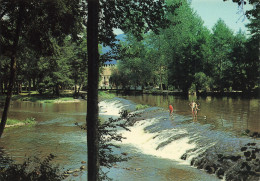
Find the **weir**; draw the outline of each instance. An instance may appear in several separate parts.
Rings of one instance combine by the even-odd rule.
[[[218,178],[222,179],[226,177],[229,179],[234,178],[242,178],[259,179],[258,168],[259,170],[260,147],[259,149],[260,141],[247,137],[239,137],[232,133],[213,129],[212,125],[208,124],[201,125],[200,123],[193,121],[191,116],[186,116],[175,114],[173,119],[169,116],[169,112],[164,109],[156,107],[151,107],[146,109],[132,112],[140,114],[138,115],[133,126],[129,126],[130,132],[124,130],[119,132],[126,138],[120,145],[132,146],[140,153],[174,161],[179,163],[193,166],[200,169],[204,169],[208,173],[216,175]],[[108,111],[110,112],[123,110],[127,106],[134,105],[128,101],[127,105],[124,99],[115,98],[116,105],[112,105],[113,109]],[[254,154],[253,158],[246,157],[244,152],[240,150],[251,150],[250,154]],[[248,169],[241,169],[242,165],[248,165]]]

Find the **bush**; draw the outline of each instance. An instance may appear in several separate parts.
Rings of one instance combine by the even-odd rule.
[[[101,100],[106,99],[111,99],[115,97],[115,95],[113,94],[102,91],[99,91],[98,93],[99,97]]]
[[[113,148],[119,148],[121,147],[113,143],[114,141],[119,142],[121,142],[124,137],[122,137],[122,135],[118,133],[118,129],[124,129],[128,131],[131,131],[126,127],[132,125],[135,120],[134,118],[138,115],[136,114],[131,114],[126,110],[124,110],[120,112],[120,117],[116,119],[110,118],[106,121],[104,123],[100,124],[98,129],[99,131],[99,149],[100,165],[101,167],[112,168],[115,163],[120,162],[126,161],[130,158],[122,154],[116,154],[113,152]],[[107,176],[107,172],[103,172],[101,168],[100,170],[99,177],[100,180],[113,180]],[[78,126],[82,129],[85,130],[87,129],[86,125],[82,126],[77,123],[74,124]]]
[[[137,105],[136,106],[136,110],[138,110],[145,109],[149,107],[148,105],[139,104]]]
[[[27,118],[26,120],[22,120],[22,121],[14,119],[7,119],[6,125],[10,125],[25,124],[35,124],[36,123],[35,118],[31,117],[32,118]]]
[[[204,73],[202,72],[198,72],[200,73],[196,73],[195,76],[195,84],[197,85],[197,89],[200,90],[204,91],[208,91],[212,88],[213,82],[212,78],[211,78]]]
[[[3,181],[60,181],[62,180],[66,177],[64,176],[65,172],[60,170],[61,169],[57,166],[53,166],[50,162],[56,157],[54,155],[50,154],[50,155],[45,158],[46,159],[40,160],[39,158],[35,157],[33,159],[29,158],[26,160],[21,164],[10,163],[5,166],[2,166],[0,170],[0,180]]]

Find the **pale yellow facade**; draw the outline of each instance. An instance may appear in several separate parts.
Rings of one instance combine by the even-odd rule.
[[[103,66],[101,70],[100,77],[99,87],[102,88],[109,88],[111,87],[110,82],[110,80],[109,82],[113,69],[115,69],[115,65],[114,64],[110,64],[108,65]]]

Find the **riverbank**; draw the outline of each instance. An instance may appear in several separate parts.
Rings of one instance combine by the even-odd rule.
[[[36,124],[36,122],[34,118],[28,118],[24,120],[11,119],[7,119],[6,125],[5,126],[6,128],[15,127],[19,126],[32,125]]]
[[[159,95],[166,95],[181,96],[185,96],[192,95],[204,97],[210,96],[217,97],[221,97],[225,96],[230,97],[260,97],[260,93],[259,89],[257,89],[251,92],[233,91],[226,91],[222,92],[218,91],[198,92],[197,93],[193,92],[185,93],[181,91],[163,90],[159,90],[155,89],[151,90],[132,90],[110,89],[103,90],[105,89],[103,89],[99,91],[105,91],[117,94],[121,94],[134,95],[142,94]]]
[[[22,92],[21,94],[12,96],[12,101],[26,101],[44,103],[72,103],[79,102],[86,99],[85,95],[84,98],[85,99],[79,98],[75,98],[74,96],[74,92],[69,90],[63,90],[65,91],[61,92],[60,96],[55,96],[51,94],[40,94],[35,91],[30,92]],[[110,99],[114,98],[116,96],[112,93],[108,93],[103,91],[99,91],[98,93],[99,97],[99,101]],[[6,96],[4,95],[0,95],[0,102],[2,102],[2,107]],[[84,94],[87,94],[85,91]]]
[[[255,141],[251,138],[236,136],[228,132],[232,127],[236,129],[236,123],[240,122],[243,123],[242,117],[233,110],[240,110],[241,113],[252,116],[258,109],[258,100],[252,100],[245,105],[250,105],[251,112],[242,113],[241,110],[244,99],[234,100],[229,98],[224,100],[215,98],[200,100],[201,106],[201,115],[206,115],[206,120],[202,116],[196,121],[192,120],[188,104],[188,100],[180,97],[166,96],[151,96],[152,102],[145,102],[150,98],[144,95],[141,95],[132,102],[129,97],[119,98],[108,100],[104,102],[100,101],[100,114],[106,119],[113,116],[118,116],[119,109],[123,109],[131,111],[145,111],[130,128],[133,132],[126,132],[125,137],[128,139],[122,142],[122,149],[118,153],[127,153],[132,159],[127,162],[116,165],[111,169],[111,177],[128,181],[141,179],[144,180],[174,180],[175,176],[179,174],[179,180],[191,181],[210,180],[214,179],[215,175],[220,178],[224,178],[240,167],[244,167],[239,174],[247,173],[246,170],[252,168],[247,176],[252,178],[250,173],[258,174],[257,169],[251,166],[257,164],[255,161],[260,158],[258,154],[252,154],[260,149],[251,145],[253,143],[259,146],[259,141]],[[75,128],[74,123],[77,121],[85,124],[86,106],[86,101],[82,101],[74,104],[43,104],[15,101],[9,112],[17,117],[26,116],[35,117],[41,123],[31,129],[24,126],[16,130],[19,132],[6,135],[6,140],[2,143],[8,151],[14,155],[23,156],[25,150],[29,150],[33,154],[46,151],[51,152],[61,158],[58,162],[66,166],[66,168],[78,169],[82,166],[81,161],[86,159],[85,143],[86,139],[85,133]],[[168,106],[168,102],[174,103],[174,119],[169,119]],[[193,167],[187,166],[180,170],[180,166],[178,162],[193,163]],[[228,116],[232,114],[240,117],[240,120],[235,117],[225,117],[225,111]],[[232,168],[232,164],[236,165],[235,170],[226,168],[225,164]],[[225,131],[220,131],[217,126],[225,127]],[[221,119],[218,125],[218,115],[221,114]],[[250,129],[250,124],[238,124],[245,125]],[[240,156],[239,161],[232,161]],[[189,176],[194,173],[194,180]],[[216,172],[210,175],[205,172]],[[198,166],[206,170],[202,172]],[[223,175],[221,169],[225,169],[225,173]],[[77,176],[74,180],[81,180]],[[204,174],[205,179],[199,176]],[[228,105],[233,105],[231,110]],[[245,117],[251,120],[253,117]],[[84,178],[87,176],[84,170]],[[236,173],[235,171],[231,176],[233,177]],[[246,146],[249,142],[251,146]],[[259,118],[258,114],[254,117]],[[215,116],[211,113],[217,113]],[[53,147],[59,143],[59,146]],[[232,109],[234,105],[236,109]],[[209,160],[205,161],[210,156]]]

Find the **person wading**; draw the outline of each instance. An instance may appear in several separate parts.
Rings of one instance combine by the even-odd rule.
[[[173,118],[173,107],[170,103],[169,108],[169,112],[171,117]]]

